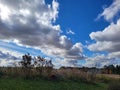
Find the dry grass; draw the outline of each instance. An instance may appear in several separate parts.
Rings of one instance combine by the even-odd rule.
[[[1,80],[2,80],[12,81],[8,79],[15,79],[15,82],[19,80],[17,80],[20,76],[20,79],[24,81],[25,80],[33,80],[30,82],[33,82],[35,80],[42,80],[44,81],[41,81],[36,85],[40,86],[40,82],[41,83],[41,87],[38,88],[44,88],[47,86],[42,86],[43,85],[47,85],[46,84],[47,82],[49,86],[51,84],[52,89],[51,90],[63,90],[63,84],[65,88],[66,83],[68,83],[66,88],[64,90],[96,90],[106,90],[108,87],[108,90],[119,90],[120,84],[116,84],[116,83],[120,83],[120,75],[106,74],[97,74],[94,72],[88,72],[78,69],[61,69],[57,70],[49,67],[39,67],[35,68],[35,67],[30,68],[16,67],[0,67],[0,76]],[[55,87],[53,86],[55,83],[60,87],[62,88],[60,89],[53,89]],[[76,87],[76,83],[77,85],[77,89],[74,89],[69,86],[73,86],[72,85]],[[38,89],[41,90],[47,90],[51,87],[49,87],[45,89]],[[19,87],[20,88],[21,88],[18,83],[15,89]],[[24,86],[25,82],[22,87],[24,87],[22,88],[26,87]],[[45,77],[45,79],[44,79],[40,77]],[[34,85],[34,84],[36,81],[32,84]],[[9,90],[9,87],[8,89],[5,90]],[[5,81],[3,82],[7,83]],[[6,84],[2,83],[4,84],[3,86]],[[44,82],[44,84],[43,83],[41,82]],[[70,83],[67,82],[72,82]],[[22,90],[24,89],[19,89]],[[51,83],[52,81],[52,85]],[[87,87],[88,85],[88,89]],[[91,89],[90,88],[91,85]],[[24,90],[26,90],[25,88]],[[30,90],[29,88],[28,90]],[[31,90],[33,90],[32,88]],[[61,84],[58,84],[59,83]],[[103,85],[104,84],[106,85]],[[2,85],[1,86],[2,88]]]
[[[77,80],[81,80],[86,82],[90,82],[94,80],[96,76],[95,74],[85,72],[81,70],[77,69],[63,69],[59,70],[53,69],[49,67],[44,67],[30,68],[14,67],[1,67],[0,70],[1,77],[3,74],[3,76],[7,75],[5,76],[20,77],[35,77],[40,76],[49,77],[54,75],[56,77],[60,79],[68,79]]]
[[[92,73],[88,73],[84,71],[77,69],[62,69],[58,70],[53,70],[52,74],[54,74],[61,78],[65,80],[65,79],[69,79],[73,80],[86,82],[90,82],[94,83],[95,82],[96,74]]]
[[[97,74],[98,77],[105,77],[117,79],[120,79],[120,75],[112,74]]]
[[[14,67],[1,67],[0,70],[0,75],[1,79],[3,77],[9,76],[10,77],[18,77],[29,78],[44,77],[49,79],[50,77],[50,79],[67,80],[82,81],[82,82],[93,83],[97,82],[98,80],[103,82],[106,83],[113,81],[115,79],[120,80],[120,76],[119,75],[99,74],[95,75],[97,74],[93,72],[90,73],[89,71],[89,73],[82,70],[76,69],[58,69],[60,70],[53,69],[49,67],[44,67],[30,68]]]
[[[4,77],[8,76],[15,77],[20,77],[31,78],[39,76],[43,76],[41,75],[46,76],[47,76],[51,74],[52,70],[52,68],[50,67],[44,67],[30,68],[16,67],[0,67],[0,77]]]

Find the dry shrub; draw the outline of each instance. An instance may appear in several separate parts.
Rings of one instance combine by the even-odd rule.
[[[16,77],[30,78],[45,77],[51,78],[55,80],[56,80],[57,77],[57,80],[69,80],[67,79],[72,80],[78,81],[89,82],[94,82],[96,78],[96,74],[92,73],[88,73],[82,70],[71,68],[73,69],[57,69],[59,70],[54,69],[51,67],[32,67],[28,68],[20,67],[10,67],[12,68],[8,67],[4,67],[2,68],[1,66],[0,70],[1,70],[0,72],[4,73],[9,76]]]
[[[60,76],[60,78],[64,79],[68,79],[77,81],[90,82],[94,82],[94,81],[96,77],[95,75],[91,74],[88,73],[78,69],[59,69],[61,70],[56,70],[56,73],[54,73],[58,76]]]
[[[5,77],[6,76],[16,78],[16,77],[27,78],[25,79],[29,78],[33,78],[37,77],[46,76],[46,77],[50,75],[52,71],[52,67],[44,67],[40,68],[42,67],[36,67],[38,68],[34,67],[25,68],[23,67],[0,67],[0,77],[4,76]]]

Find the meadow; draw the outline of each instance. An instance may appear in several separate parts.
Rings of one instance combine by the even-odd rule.
[[[108,77],[104,75],[92,75],[82,71],[75,69],[65,69],[59,70],[53,69],[48,70],[48,68],[43,68],[43,71],[37,72],[42,69],[39,68],[29,69],[14,67],[1,67],[0,70],[0,90],[119,90],[120,84],[120,80],[118,77],[117,79],[115,78]],[[118,88],[116,89],[111,89],[113,88]],[[116,84],[116,83],[118,83],[117,87]],[[113,86],[112,88],[110,87]],[[112,82],[112,86],[111,84]]]

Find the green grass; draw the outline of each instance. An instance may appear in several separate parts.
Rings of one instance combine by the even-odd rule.
[[[108,85],[103,83],[91,84],[86,83],[71,81],[72,80],[60,81],[52,81],[44,79],[40,79],[34,80],[31,79],[27,80],[19,78],[20,79],[16,78],[12,79],[14,78],[9,79],[11,78],[1,78],[0,81],[0,90],[106,90],[107,86]]]

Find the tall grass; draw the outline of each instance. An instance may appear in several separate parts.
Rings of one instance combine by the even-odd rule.
[[[51,67],[32,67],[28,68],[20,67],[0,67],[0,80],[4,81],[4,79],[10,81],[11,81],[11,78],[15,78],[13,79],[12,79],[14,83],[18,80],[20,79],[21,81],[19,82],[24,83],[24,80],[31,80],[35,82],[38,82],[40,80],[42,80],[43,83],[39,82],[42,85],[45,85],[47,82],[49,87],[49,84],[54,85],[55,83],[59,88],[60,86],[60,89],[56,87],[56,88],[51,86],[52,88],[51,90],[54,88],[56,90],[66,90],[88,90],[119,90],[120,86],[120,79],[115,79],[108,77],[102,76],[98,76],[93,72],[94,73],[89,73],[82,70],[76,69],[72,68],[74,69],[54,69]],[[41,86],[42,90],[44,89],[45,90],[50,89],[46,86],[44,87]],[[24,89],[27,90],[32,90],[34,86],[34,88],[36,88],[35,85],[31,84],[30,81],[30,85],[33,85],[32,89]],[[21,88],[20,86],[16,84],[17,85],[16,87],[12,86],[13,88],[11,89],[16,89],[17,87]],[[69,85],[72,85],[73,82],[76,85],[78,85],[77,87],[71,86]],[[63,85],[64,85],[64,89],[63,89],[61,85]],[[87,87],[88,84],[91,88]],[[62,84],[60,85],[56,84],[57,83]],[[34,80],[38,80],[38,81],[34,81]],[[71,89],[70,87],[74,87]],[[8,90],[10,89],[6,89],[4,90]],[[6,86],[9,87],[9,85]],[[76,88],[77,89],[73,89],[74,88]],[[83,86],[82,86],[81,85],[83,84]],[[82,87],[79,87],[80,84],[80,86]],[[22,89],[17,89],[20,90]],[[68,83],[69,81],[70,83]],[[1,84],[3,84],[2,82]],[[4,85],[6,85],[5,83]],[[26,83],[25,85],[27,85]],[[66,86],[67,84],[68,86]],[[0,87],[1,89],[1,85]],[[44,88],[46,87],[46,89]],[[52,81],[52,84],[51,83]],[[24,85],[23,86],[24,88]]]
[[[50,75],[52,71],[52,67],[31,67],[27,68],[21,67],[0,67],[0,77],[8,77],[6,76],[13,77],[17,77],[30,78],[38,77],[39,75],[39,77],[42,76],[46,76]]]
[[[96,76],[97,75],[93,73],[89,73],[78,69],[62,69],[58,70],[55,70],[57,71],[53,70],[53,74],[57,75],[59,77],[64,80],[68,79],[71,80],[84,82],[89,83],[95,83]]]
[[[101,76],[95,75],[97,74],[93,72],[89,73],[82,70],[76,69],[72,68],[74,69],[54,69],[51,67],[31,67],[27,68],[21,67],[0,67],[0,78],[9,77],[15,78],[18,77],[27,79],[31,78],[29,79],[33,78],[31,79],[38,78],[44,78],[42,77],[52,80],[70,80],[83,82],[88,83],[95,83],[99,81],[99,82],[108,83],[112,81],[115,81],[115,79],[106,77],[105,76]],[[119,81],[120,83],[120,80]]]
[[[51,78],[54,77],[54,78],[63,80],[68,79],[78,81],[78,80],[86,82],[93,82],[96,76],[92,74],[90,74],[86,72],[82,71],[78,69],[66,69],[58,70],[54,69],[51,67],[32,67],[28,68],[20,67],[0,67],[0,77],[10,76],[11,77],[19,77],[28,78],[43,77]]]

